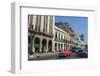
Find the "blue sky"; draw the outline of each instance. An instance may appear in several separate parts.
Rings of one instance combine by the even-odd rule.
[[[72,26],[75,32],[80,33],[78,34],[83,34],[85,39],[85,42],[88,43],[88,17],[84,17],[72,16],[55,16],[55,21],[57,22],[61,22],[61,21],[70,23]]]

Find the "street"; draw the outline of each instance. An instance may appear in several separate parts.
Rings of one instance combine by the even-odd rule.
[[[53,52],[55,53],[35,53],[31,56],[28,57],[29,62],[30,61],[35,60],[49,60],[62,59],[80,59],[82,57],[77,57],[75,53],[74,52],[71,56],[67,57],[69,56],[65,57],[59,57],[57,52]]]

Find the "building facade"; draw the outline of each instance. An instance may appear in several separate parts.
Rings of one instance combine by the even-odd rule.
[[[54,34],[55,43],[54,41],[55,47],[55,51],[57,52],[62,51],[66,49],[67,49],[67,42],[66,44],[67,38],[67,34],[66,36],[67,32],[65,31],[64,31],[61,29],[55,26],[55,36]]]
[[[78,34],[75,34],[74,37],[74,47],[82,49],[85,49],[85,42],[83,41],[84,39],[82,37],[82,40],[80,36],[82,35]]]
[[[61,22],[59,23],[55,23],[55,16],[51,16],[43,15],[45,16],[39,15],[28,15],[28,50],[29,54],[38,53],[56,52],[63,51],[67,49],[70,49],[74,47],[80,48],[84,48],[84,41],[82,41],[79,35],[74,33],[73,28],[69,23],[65,23]]]
[[[64,31],[65,35],[66,39],[65,37],[66,40],[64,41],[66,44],[66,49],[72,49],[73,45],[74,47],[73,41],[74,33],[73,28],[69,23],[59,22],[54,24],[57,25],[54,27],[58,27],[60,30]]]
[[[71,50],[74,46],[74,33],[73,28],[71,24],[68,23],[66,24],[67,28],[66,29],[69,34],[70,40],[68,42]]]
[[[53,50],[53,45],[54,39],[53,41],[54,33],[53,35],[54,29],[54,20],[53,16],[48,16],[34,15],[29,15],[28,18],[28,49],[29,53],[39,53],[48,52],[52,52]]]

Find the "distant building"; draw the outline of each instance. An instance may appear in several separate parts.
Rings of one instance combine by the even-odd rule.
[[[85,49],[85,43],[81,38],[79,34],[75,33],[74,38],[75,43],[74,41],[74,47],[82,49]]]

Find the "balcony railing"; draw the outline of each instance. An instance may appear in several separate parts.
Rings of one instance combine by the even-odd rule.
[[[33,33],[37,33],[35,34],[47,36],[52,38],[54,35],[47,32],[42,32],[38,30],[33,30],[31,27],[30,29],[29,27],[28,32]]]
[[[66,43],[67,41],[68,40],[60,39],[55,38],[55,41],[62,42]]]

